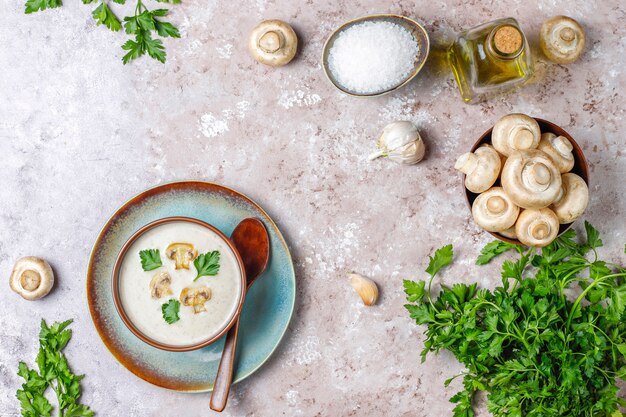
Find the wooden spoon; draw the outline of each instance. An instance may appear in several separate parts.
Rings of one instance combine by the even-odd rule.
[[[266,230],[262,222],[255,218],[247,218],[237,225],[230,238],[241,255],[244,264],[248,290],[253,283],[266,269],[269,258],[269,238]],[[232,382],[239,324],[238,319],[227,333],[220,363],[216,377],[210,403],[210,409],[220,412],[225,408]]]

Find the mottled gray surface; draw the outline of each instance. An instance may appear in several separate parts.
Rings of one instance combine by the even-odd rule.
[[[172,7],[172,21],[181,26],[182,40],[167,41],[168,61],[164,66],[146,58],[125,67],[121,63],[123,35],[95,26],[88,6],[68,0],[62,9],[26,16],[19,1],[9,1],[0,16],[0,158],[0,271],[5,280],[0,298],[0,417],[18,416],[14,393],[20,383],[15,374],[19,358],[34,363],[39,320],[75,318],[74,338],[66,351],[76,372],[86,373],[83,400],[102,416],[192,417],[209,415],[209,396],[164,391],[138,379],[115,361],[100,341],[89,317],[84,288],[88,254],[102,224],[122,202],[145,188],[166,181],[191,178],[218,182],[246,193],[266,208],[283,230],[293,251],[299,287],[295,314],[288,333],[275,355],[257,374],[235,387],[225,416],[450,416],[449,398],[459,386],[457,382],[445,390],[442,382],[462,368],[445,353],[420,365],[421,332],[403,312],[402,277],[422,278],[428,253],[448,242],[456,244],[457,264],[445,274],[445,281],[477,279],[481,285],[494,285],[499,275],[496,267],[475,268],[472,263],[480,247],[491,239],[471,223],[453,161],[502,115],[515,110],[548,119],[565,127],[584,148],[592,170],[592,200],[586,217],[604,233],[605,254],[624,263],[626,148],[624,140],[626,99],[626,9],[623,2],[548,1],[539,6],[524,1],[354,1],[235,1],[189,0]],[[375,12],[399,12],[424,22],[436,45],[450,38],[450,33],[496,17],[517,16],[534,42],[542,19],[562,13],[581,20],[589,34],[589,46],[581,61],[566,67],[547,63],[536,50],[536,81],[517,94],[474,106],[464,105],[436,49],[418,79],[396,94],[363,101],[342,95],[327,83],[319,64],[322,45],[330,31],[347,19]],[[276,70],[254,63],[245,50],[247,32],[262,18],[282,18],[292,23],[301,38],[302,50],[291,65]],[[417,122],[429,147],[426,160],[416,167],[403,167],[384,160],[366,161],[382,125],[399,118]],[[23,255],[40,255],[50,260],[59,280],[51,296],[31,304],[8,290],[7,279],[14,260]],[[373,277],[383,288],[379,306],[365,308],[350,288],[343,273],[353,269]]]

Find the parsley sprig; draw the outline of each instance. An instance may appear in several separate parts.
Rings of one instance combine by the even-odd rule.
[[[135,34],[135,39],[127,41],[121,48],[128,51],[122,59],[124,64],[147,53],[152,58],[164,63],[166,58],[165,49],[161,40],[152,38],[152,33],[155,32],[162,37],[172,37],[179,38],[180,36],[178,29],[168,22],[164,22],[156,17],[165,17],[168,13],[168,9],[156,9],[151,11],[147,9],[141,0],[138,0],[134,16],[128,16],[124,18],[124,27],[127,34]]]
[[[166,303],[162,304],[162,312],[163,318],[168,324],[172,324],[180,320],[179,314],[180,308],[180,302],[177,300],[172,298]]]
[[[194,265],[197,271],[197,275],[194,279],[195,282],[198,279],[203,276],[214,276],[218,274],[220,267],[220,253],[218,250],[199,255],[194,261]]]
[[[27,0],[25,4],[25,13],[28,14],[43,10],[54,8],[61,7],[62,3],[61,0]]]
[[[162,266],[162,262],[159,249],[146,249],[139,252],[142,268],[145,271],[150,271],[158,268]]]
[[[166,9],[149,10],[141,0],[137,0],[134,16],[127,16],[123,19],[125,32],[135,38],[127,40],[121,47],[126,52],[121,61],[125,64],[146,54],[162,63],[166,62],[166,54],[162,39],[154,38],[155,34],[163,38],[167,37],[180,38],[180,33],[174,25],[161,19],[170,12]],[[97,24],[106,26],[109,30],[116,32],[120,31],[122,24],[110,6],[111,2],[107,0],[82,0],[83,4],[89,4],[98,3],[97,7],[92,11],[92,15]],[[29,14],[35,12],[62,6],[62,0],[26,0],[25,7],[25,13]],[[180,4],[180,0],[155,0],[160,3]],[[110,0],[121,5],[125,4],[127,0]]]
[[[430,287],[439,270],[452,262],[452,249],[450,245],[438,250],[431,259],[427,271],[430,275],[430,281],[404,281],[404,287],[409,303],[405,306],[416,323],[427,327],[422,359],[429,353],[447,349],[467,368],[464,372],[445,381],[447,386],[455,377],[463,377],[463,389],[450,399],[455,403],[454,417],[474,417],[473,400],[478,391],[487,391],[487,408],[495,417],[548,416],[603,416],[622,417],[618,407],[626,404],[618,395],[617,379],[626,379],[626,268],[598,259],[597,250],[602,244],[599,234],[589,223],[585,223],[586,241],[580,243],[571,229],[541,251],[521,248],[500,242],[488,244],[483,250],[477,264],[486,264],[501,253],[514,249],[519,252],[517,259],[504,261],[502,268],[502,284],[494,290],[478,289],[476,284],[441,285],[441,290],[435,299],[431,296]]]
[[[71,330],[66,328],[71,324],[73,320],[68,320],[60,323],[56,322],[50,328],[43,319],[39,336],[40,348],[36,360],[39,371],[30,368],[23,362],[19,363],[18,375],[26,381],[17,392],[16,397],[20,401],[22,416],[27,417],[51,416],[53,407],[44,395],[48,387],[56,394],[58,402],[58,416],[63,417],[90,417],[95,414],[89,407],[78,402],[81,395],[80,382],[85,375],[76,375],[71,372],[67,359],[62,351],[68,343],[72,335]]]

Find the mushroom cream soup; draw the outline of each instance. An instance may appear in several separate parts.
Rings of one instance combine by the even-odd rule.
[[[159,225],[145,232],[134,241],[125,254],[121,264],[119,275],[119,290],[122,306],[129,319],[141,333],[157,342],[168,345],[179,346],[193,345],[209,339],[219,333],[229,322],[235,313],[241,297],[241,273],[236,256],[222,238],[209,229],[198,224],[179,221]],[[199,255],[219,250],[220,255],[219,270],[215,276],[203,276],[194,281],[197,274],[193,261],[188,262],[189,269],[176,269],[176,259],[169,259],[168,248],[171,244],[181,242],[192,245]],[[143,271],[139,252],[148,249],[159,249],[162,267],[149,271]],[[180,301],[179,320],[171,324],[166,323],[161,307],[172,299]],[[185,305],[183,297],[196,289],[202,289],[210,294],[210,298],[201,305]],[[171,277],[166,287],[155,290],[153,277],[160,274]]]

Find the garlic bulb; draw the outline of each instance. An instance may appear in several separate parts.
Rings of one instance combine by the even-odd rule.
[[[415,125],[409,121],[396,121],[385,126],[381,135],[378,139],[377,144],[379,151],[370,155],[368,159],[372,160],[381,157],[387,157],[395,162],[403,164],[415,164],[423,159],[425,152],[425,145]]]
[[[356,273],[352,272],[348,274],[352,286],[359,295],[366,306],[370,306],[375,304],[378,298],[378,288],[375,282],[371,280]]]

